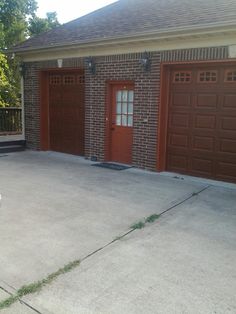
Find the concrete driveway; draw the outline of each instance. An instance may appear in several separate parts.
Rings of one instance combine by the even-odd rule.
[[[81,259],[81,264],[71,272],[62,275],[40,291],[22,298],[24,303],[17,302],[7,309],[2,310],[2,313],[53,313],[57,314],[86,313],[236,313],[236,190],[234,185],[214,186],[203,180],[183,180],[154,173],[131,169],[123,171],[116,171],[92,167],[90,162],[76,157],[53,153],[24,152],[0,157],[1,226],[0,231],[1,244],[0,265],[0,301],[22,286],[42,279],[71,261]],[[144,219],[154,213],[160,213],[169,210],[153,223],[147,223],[143,229],[134,231],[121,238],[116,238],[129,232],[131,225]]]

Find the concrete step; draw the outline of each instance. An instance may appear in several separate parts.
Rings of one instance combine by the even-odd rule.
[[[24,151],[25,149],[25,141],[21,141],[22,140],[18,141],[12,141],[4,142],[0,142],[0,154],[10,153],[13,152],[17,152]]]
[[[26,145],[25,140],[21,140],[7,141],[2,141],[2,143],[0,139],[0,147],[12,146],[17,145],[24,146]]]

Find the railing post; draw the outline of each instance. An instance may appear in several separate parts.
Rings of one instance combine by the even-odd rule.
[[[21,108],[3,107],[5,108],[0,108],[0,135],[1,135],[22,134],[22,112]]]
[[[21,76],[21,125],[23,138],[25,139],[25,115],[24,98],[24,76]]]

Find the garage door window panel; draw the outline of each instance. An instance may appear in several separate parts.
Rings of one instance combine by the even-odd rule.
[[[236,70],[226,70],[225,73],[225,77],[224,81],[228,83],[236,83]]]
[[[191,83],[192,77],[192,72],[188,71],[177,71],[179,72],[174,72],[173,77],[173,83],[182,84]]]
[[[218,79],[218,71],[215,71],[207,70],[205,71],[198,71],[198,83],[217,83]]]

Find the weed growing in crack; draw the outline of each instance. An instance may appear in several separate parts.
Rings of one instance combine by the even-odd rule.
[[[151,215],[145,219],[145,222],[148,223],[152,223],[156,221],[156,220],[160,218],[160,215],[156,214],[152,214],[154,215]]]
[[[9,307],[18,300],[18,296],[17,295],[13,295],[4,300],[0,302],[0,310],[5,308]]]
[[[130,228],[134,230],[137,229],[141,229],[145,227],[146,223],[152,223],[156,221],[156,220],[160,218],[160,215],[158,214],[154,214],[149,216],[144,220],[146,221],[140,221],[132,225],[131,226]]]
[[[61,275],[69,272],[80,265],[80,260],[76,260],[67,264],[62,268],[58,269],[57,271],[50,274],[45,278],[39,281],[26,285],[22,286],[19,290],[17,290],[15,295],[13,295],[6,299],[0,302],[0,310],[6,308],[10,306],[22,297],[26,295],[35,293],[41,290],[44,286],[48,285],[54,281],[55,279]]]
[[[136,223],[132,225],[131,224],[131,229],[135,230],[136,229],[141,229],[145,227],[145,223],[142,221]]]

